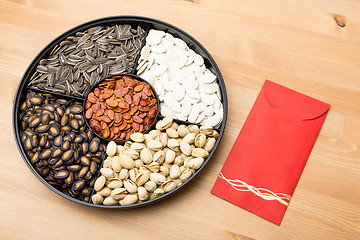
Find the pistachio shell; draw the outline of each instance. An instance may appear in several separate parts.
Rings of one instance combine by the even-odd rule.
[[[211,152],[211,151],[213,148],[216,142],[216,140],[213,136],[212,138],[207,139],[206,143],[204,147],[205,150],[209,152]]]
[[[179,135],[176,129],[172,128],[168,128],[167,130],[166,128],[166,135],[167,133],[168,137],[173,138],[178,138],[179,136]]]
[[[195,157],[191,156],[187,158],[186,158],[184,162],[184,166],[187,168],[190,168],[192,159],[195,159],[193,158]]]
[[[144,148],[147,146],[143,143],[142,143],[135,142],[131,144],[130,148],[139,152]]]
[[[108,179],[113,178],[114,176],[114,171],[112,169],[108,168],[101,168],[100,171],[103,176]]]
[[[117,188],[113,190],[112,189],[111,196],[112,198],[118,201],[124,199],[125,197],[128,193],[126,189],[124,188]]]
[[[176,188],[177,186],[178,185],[174,182],[176,181],[170,180],[165,182],[161,185],[161,189],[162,188],[164,192],[169,192]]]
[[[149,194],[147,190],[143,187],[138,187],[138,196],[139,200],[147,200],[149,196]]]
[[[198,134],[200,131],[198,126],[196,125],[189,125],[188,128],[188,130],[192,133]]]
[[[152,162],[153,156],[151,150],[149,148],[145,148],[141,150],[140,155],[140,159],[146,164],[148,164]]]
[[[210,126],[201,126],[200,128],[200,132],[205,134],[206,135],[211,135],[213,131],[213,128]]]
[[[109,196],[105,198],[103,202],[104,205],[114,205],[118,204],[118,201],[117,201],[113,198],[110,196]]]
[[[127,169],[131,169],[135,167],[135,163],[133,159],[129,156],[126,154],[121,154],[119,155],[122,167],[123,167]]]
[[[176,139],[169,139],[167,145],[171,150],[175,151],[175,152],[180,150],[179,143]]]
[[[119,172],[120,172],[122,168],[121,161],[119,156],[114,156],[112,159],[112,167],[114,171]]]
[[[185,181],[193,174],[194,170],[186,168],[186,169],[182,171],[179,177],[180,180],[184,182]]]
[[[192,159],[190,162],[189,167],[193,169],[197,169],[201,167],[202,166],[204,162],[204,158],[200,157],[199,157]]]
[[[140,171],[136,168],[129,170],[129,176],[132,181],[135,182],[136,176],[137,176],[139,172]]]
[[[139,173],[138,174],[135,179],[135,182],[137,186],[142,186],[144,184],[149,180],[150,176],[150,171],[146,170],[143,170]]]
[[[117,145],[116,155],[117,154],[118,155],[122,153],[125,149],[124,146],[120,145]]]
[[[159,163],[160,165],[164,162],[165,158],[165,156],[164,151],[160,150],[161,151],[157,151],[154,155],[153,158],[153,162]]]
[[[165,161],[166,163],[170,163],[174,162],[176,155],[176,154],[173,150],[169,149],[168,148],[165,154]]]
[[[159,163],[153,162],[149,165],[148,166],[148,167],[150,171],[155,173],[159,172],[160,167]]]
[[[161,142],[157,140],[152,140],[148,142],[147,147],[154,151],[156,151],[161,150],[161,149],[163,146]]]
[[[133,159],[135,160],[139,158],[140,155],[139,152],[135,151],[137,150],[131,149],[127,149],[126,148],[125,153]]]
[[[170,177],[173,179],[175,179],[179,177],[180,175],[180,167],[177,165],[172,165],[170,171]]]
[[[134,194],[130,194],[126,195],[124,199],[120,201],[120,204],[123,205],[128,205],[136,203],[138,201],[138,197],[137,193],[132,193]]]
[[[181,138],[185,137],[186,135],[190,133],[190,132],[185,125],[179,125],[178,129],[177,130],[178,133]]]
[[[184,141],[181,141],[180,144],[180,148],[181,152],[185,154],[186,155],[190,155],[191,153],[191,148],[190,144]]]
[[[159,173],[166,177],[169,176],[170,172],[169,168],[168,168],[165,166],[160,166],[160,170]]]
[[[162,147],[165,147],[167,145],[168,139],[168,135],[165,133],[159,133],[157,137],[154,139],[157,140],[162,144]]]
[[[152,192],[156,189],[157,186],[155,182],[153,181],[148,181],[144,184],[144,188],[145,187],[147,191]]]
[[[161,126],[161,121],[158,121],[155,126],[156,130],[161,130],[162,129]]]
[[[211,137],[218,138],[219,134],[216,130],[213,130],[212,135],[211,133]]]
[[[179,165],[177,166],[181,166],[184,162],[184,160],[181,156],[177,156],[174,161],[174,164]]]
[[[114,141],[110,141],[107,146],[106,151],[107,155],[109,156],[113,156],[115,155],[117,150],[117,146],[115,142]]]
[[[184,136],[182,141],[184,141],[190,144],[193,144],[196,136],[196,133],[191,133],[187,134],[185,137]]]
[[[99,205],[103,203],[104,198],[99,194],[94,194],[91,198],[93,203],[97,205]]]
[[[110,189],[120,188],[124,185],[123,184],[121,180],[117,178],[112,178],[114,179],[110,179],[107,185],[107,187],[112,188]]]
[[[95,181],[94,186],[95,191],[97,191],[97,192],[101,190],[104,186],[106,182],[106,178],[102,175]]]
[[[135,167],[138,168],[139,168],[144,165],[143,161],[139,159],[137,160],[135,160]]]
[[[169,126],[171,126],[173,122],[173,118],[169,117],[164,117],[161,121],[160,127],[162,128],[160,129],[166,129],[171,127]]]
[[[132,181],[128,179],[129,180],[124,180],[124,186],[126,190],[130,193],[135,193],[137,192],[137,188],[136,184]]]
[[[119,174],[119,179],[124,180],[128,178],[129,177],[129,173],[128,169],[122,169]]]
[[[158,136],[159,133],[160,135],[160,131],[158,130],[151,130],[148,134],[152,141],[153,140]]]
[[[141,143],[145,141],[145,138],[143,133],[137,132],[139,133],[133,133],[130,137],[131,140],[135,142]]]
[[[208,156],[209,155],[208,151],[204,150],[206,149],[200,148],[196,148],[192,150],[192,156],[197,157],[202,157],[204,158]]]
[[[202,133],[198,134],[197,134],[194,140],[194,145],[199,148],[201,148],[205,145],[206,141],[206,135]]]
[[[150,180],[155,182],[155,183],[159,185],[166,181],[166,177],[159,173],[151,173],[150,176]]]
[[[111,195],[111,191],[113,190],[109,189],[111,188],[105,187],[103,188],[99,191],[96,193],[99,194],[104,197],[107,197]]]

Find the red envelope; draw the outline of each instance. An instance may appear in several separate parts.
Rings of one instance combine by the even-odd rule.
[[[287,88],[270,81],[266,80],[220,173],[211,191],[214,194],[261,217],[279,225],[283,217],[300,176],[328,111],[330,105]]]

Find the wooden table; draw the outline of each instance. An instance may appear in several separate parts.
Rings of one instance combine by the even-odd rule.
[[[1,79],[0,96],[1,100],[0,111],[2,122],[0,133],[1,159],[0,164],[0,205],[1,209],[0,226],[0,239],[258,239],[360,239],[360,20],[360,3],[355,0],[313,1],[309,0],[295,1],[279,0],[270,2],[266,1],[207,0],[169,1],[164,0],[122,1],[65,1],[1,0],[0,5],[0,69]],[[173,196],[148,207],[122,211],[91,208],[67,200],[54,193],[38,181],[24,163],[15,143],[12,130],[12,107],[14,95],[22,75],[32,60],[41,49],[54,38],[72,27],[93,19],[115,15],[136,15],[152,17],[168,22],[186,31],[202,43],[215,59],[221,70],[227,87],[229,102],[229,113],[224,137],[214,157],[202,172],[189,185]],[[277,226],[261,218],[210,194],[210,190],[266,78],[331,104],[331,108],[312,151],[281,225]]]

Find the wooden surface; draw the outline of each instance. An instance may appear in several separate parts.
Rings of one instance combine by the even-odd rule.
[[[0,231],[1,239],[360,239],[360,24],[360,2],[356,0],[310,0],[292,1],[284,0],[268,1],[207,0],[171,1],[160,0],[126,1],[63,1],[1,0],[0,5],[0,111],[2,122],[0,129],[1,160],[0,165]],[[12,107],[14,95],[22,75],[34,57],[46,44],[65,31],[84,22],[98,18],[112,15],[136,15],[152,17],[168,22],[186,31],[202,43],[212,55],[221,70],[226,83],[229,101],[229,116],[224,137],[214,157],[204,170],[189,185],[173,196],[148,207],[123,211],[106,210],[87,207],[62,198],[40,183],[24,163],[16,146],[12,130]],[[277,226],[223,200],[210,194],[210,190],[242,126],[265,79],[271,80],[331,104],[330,110],[301,177],[281,226]]]

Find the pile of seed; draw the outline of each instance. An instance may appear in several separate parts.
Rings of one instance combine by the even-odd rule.
[[[21,128],[20,133],[22,144],[31,163],[39,174],[49,183],[53,186],[72,197],[85,201],[89,200],[92,189],[99,166],[100,167],[105,154],[105,145],[101,144],[99,138],[93,136],[93,132],[89,129],[86,129],[85,121],[82,115],[83,108],[81,103],[73,100],[57,99],[52,95],[48,94],[36,93],[30,90],[27,94],[26,99],[21,105],[20,124]]]
[[[135,64],[136,58],[142,45],[145,36],[145,32],[139,25],[135,30],[129,25],[115,25],[106,27],[100,26],[96,26],[68,37],[55,46],[48,57],[41,60],[37,66],[36,71],[30,79],[28,86],[49,91],[80,97],[82,97],[88,87],[96,83],[109,75],[132,72]]]
[[[119,145],[112,141],[108,144],[106,149],[107,157],[100,170],[101,175],[95,182],[94,188],[96,192],[92,197],[93,204],[116,205],[129,205],[158,197],[173,190],[193,175],[195,171],[201,167],[216,143],[218,133],[211,127],[192,125],[187,126],[176,124],[171,117],[166,117],[156,123],[156,130],[151,131],[147,134],[137,133],[131,134],[131,141],[126,142],[125,146]]]
[[[153,92],[150,87],[150,85],[143,81],[139,81],[129,76],[114,76],[98,84],[94,91],[89,93],[87,97],[85,106],[86,110],[85,116],[89,121],[90,126],[96,133],[105,138],[113,140],[120,140],[129,139],[130,135],[136,132],[142,132],[149,128],[153,122],[158,110],[157,101]]]
[[[159,96],[161,113],[164,116],[172,117],[181,120],[208,126],[219,127],[223,119],[223,106],[221,102],[221,94],[219,86],[216,80],[216,76],[210,70],[206,68],[203,57],[192,50],[188,46],[182,39],[175,37],[167,32],[151,29],[146,39],[146,45],[142,48],[138,62],[137,70],[137,74],[147,80],[151,85],[155,86],[155,90]]]

